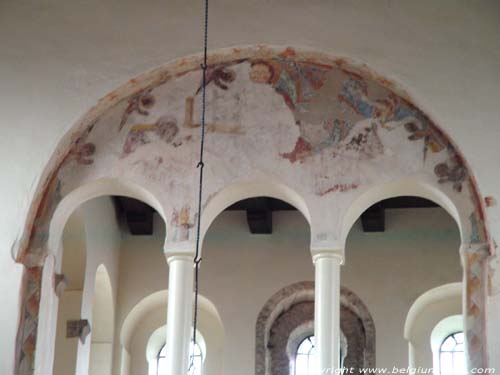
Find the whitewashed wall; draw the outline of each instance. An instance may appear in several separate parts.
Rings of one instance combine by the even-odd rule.
[[[404,324],[410,307],[421,294],[439,285],[460,281],[462,276],[458,253],[459,235],[455,222],[440,209],[414,209],[410,210],[389,210],[387,216],[387,229],[385,233],[372,234],[362,233],[359,222],[350,234],[346,251],[346,263],[342,268],[342,284],[357,294],[366,304],[374,319],[377,333],[377,366],[408,367],[408,344],[404,337]],[[224,374],[254,375],[255,345],[255,325],[258,314],[268,298],[285,286],[299,281],[313,280],[314,274],[309,248],[309,227],[299,213],[281,212],[274,214],[274,232],[272,236],[249,234],[244,212],[228,212],[219,216],[210,229],[205,240],[200,292],[214,304],[220,314],[225,333],[223,358]],[[163,236],[160,229],[154,237],[127,237],[123,239],[117,328],[133,306],[146,296],[167,286],[168,269],[162,251]],[[145,353],[146,330],[140,328],[131,350],[131,375],[146,371]],[[120,348],[115,346],[115,375],[119,375]]]
[[[60,297],[56,299],[57,307],[57,322],[55,339],[54,358],[53,370],[55,375],[62,375],[75,372],[79,343],[79,338],[66,338],[66,322],[69,320],[77,320],[81,318],[82,300],[84,289],[86,266],[87,248],[84,218],[80,210],[76,210],[68,221],[64,229],[62,244],[63,251],[60,272],[65,274],[69,284]],[[43,360],[39,358],[38,364]],[[50,354],[50,349],[45,352]],[[50,367],[50,363],[46,366]]]
[[[68,290],[58,301],[59,306],[51,306],[58,311],[55,349],[48,346],[41,347],[40,355],[36,358],[37,373],[43,373],[41,363],[45,364],[55,355],[54,374],[62,375],[72,373],[79,375],[89,374],[89,361],[92,342],[92,331],[83,345],[77,338],[66,338],[66,320],[88,319],[92,328],[94,326],[93,315],[96,273],[99,266],[103,265],[108,273],[111,286],[111,306],[115,305],[118,286],[120,243],[121,235],[116,220],[115,209],[109,197],[102,197],[87,202],[79,208],[74,217],[81,219],[69,221],[65,229],[62,254],[64,263],[62,269],[70,279]],[[75,249],[76,246],[84,247],[84,249]],[[76,275],[79,280],[72,280]]]

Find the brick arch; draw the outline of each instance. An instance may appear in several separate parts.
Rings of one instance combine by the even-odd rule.
[[[313,334],[314,308],[314,282],[304,281],[289,285],[278,291],[265,303],[258,316],[256,326],[255,375],[280,374],[289,374],[290,338],[302,328],[307,328],[309,333]],[[341,309],[340,324],[341,332],[346,341],[344,348],[348,348],[344,362],[346,367],[360,368],[375,367],[375,345],[376,335],[374,322],[368,309],[359,297],[347,288],[341,286]],[[296,339],[304,338],[303,332]]]

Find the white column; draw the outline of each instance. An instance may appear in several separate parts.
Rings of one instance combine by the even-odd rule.
[[[166,255],[169,266],[169,277],[166,340],[166,359],[167,373],[164,375],[180,375],[187,374],[189,355],[189,346],[191,339],[191,331],[193,311],[193,256],[184,254],[174,254],[170,255],[167,251]]]
[[[343,259],[342,254],[336,251],[321,251],[314,254],[313,259],[315,266],[315,321],[314,325],[316,342],[316,354],[318,374],[336,374],[336,370],[340,367],[340,268]]]

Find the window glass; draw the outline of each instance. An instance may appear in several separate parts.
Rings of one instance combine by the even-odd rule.
[[[202,375],[203,359],[203,354],[201,349],[197,342],[195,345],[192,341],[190,347],[189,371],[188,374],[191,375]],[[166,346],[164,345],[158,354],[157,367],[157,375],[166,375]]]
[[[304,339],[299,345],[297,351],[295,359],[295,375],[311,375],[316,374],[316,362],[314,358],[316,354],[315,347],[315,336],[309,336]]]
[[[446,337],[443,341],[440,347],[439,357],[440,371],[440,375],[465,375],[465,364],[464,341],[464,336],[463,332],[456,332]]]

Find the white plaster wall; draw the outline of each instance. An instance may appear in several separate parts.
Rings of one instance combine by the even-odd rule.
[[[97,269],[95,284],[94,295],[94,302],[92,314],[93,325],[96,328],[93,333],[93,342],[105,342],[109,340],[109,338],[113,336],[114,316],[114,306],[111,286],[107,272],[103,266],[102,266]]]
[[[99,266],[104,267],[108,273],[111,286],[109,306],[113,307],[116,302],[116,292],[118,281],[119,253],[121,234],[116,218],[115,209],[109,197],[100,197],[84,203],[70,218],[65,228],[63,237],[62,270],[69,278],[68,288],[59,301],[55,349],[45,346],[38,356],[54,356],[54,374],[63,374],[74,373],[87,375],[89,371],[90,350],[92,345],[92,337],[97,335],[97,342],[103,337],[104,332],[92,332],[83,344],[76,339],[65,339],[66,321],[70,319],[88,319],[92,329],[94,325],[92,311],[95,303],[94,296],[96,281],[96,273]],[[99,348],[102,357],[112,352],[110,343],[107,349]],[[114,321],[107,329],[111,331],[107,336],[113,337]],[[103,363],[100,359],[96,358],[96,362]]]
[[[116,291],[118,288],[118,272],[120,253],[121,232],[116,219],[115,209],[110,197],[100,197],[89,201],[83,204],[81,208],[84,217],[87,249],[87,254],[85,278],[82,302],[81,315],[83,319],[88,319],[92,328],[93,324],[92,312],[94,305],[94,290],[96,278],[96,273],[99,266],[103,265],[108,273],[111,289],[112,299],[111,303],[113,307],[116,302]],[[77,367],[77,375],[86,375],[89,373],[90,351],[92,340],[92,331],[84,345],[79,345]]]
[[[201,50],[201,10],[198,3],[174,0],[156,1],[76,1],[46,0],[41,2],[5,0],[0,3],[0,94],[2,106],[2,136],[0,140],[1,199],[0,232],[0,270],[2,274],[0,302],[6,308],[0,309],[0,367],[6,371],[13,368],[15,335],[19,301],[19,288],[23,268],[13,263],[10,250],[22,227],[35,184],[57,141],[71,124],[103,95],[132,76],[175,58]],[[272,1],[213,0],[211,4],[210,48],[259,42],[308,46],[362,60],[381,73],[395,79],[407,87],[421,105],[456,141],[472,166],[483,194],[499,198],[500,174],[500,154],[496,152],[500,129],[498,125],[500,88],[500,4],[497,0],[467,1],[366,1],[276,0]],[[499,295],[490,299],[488,327],[494,332],[500,331]],[[487,210],[494,236],[500,239],[500,210],[498,206]],[[490,344],[492,362],[500,367],[498,346]]]
[[[367,234],[357,230],[351,232],[346,250],[346,263],[342,270],[342,282],[357,294],[367,305],[373,317],[377,335],[377,366],[392,367],[408,367],[408,347],[403,335],[404,324],[410,307],[420,295],[431,289],[444,284],[462,281],[459,251],[460,242],[454,221],[440,209],[414,209],[412,210],[389,210],[386,218],[387,232],[383,234]],[[412,218],[405,216],[409,211]]]
[[[439,361],[439,350],[442,342],[449,334],[464,330],[464,322],[462,312],[462,283],[458,282],[440,286],[427,291],[417,299],[410,309],[405,324],[404,332],[405,338],[409,344],[409,365],[414,368],[432,368],[434,364],[436,369],[440,369],[438,363],[434,363],[434,360]]]
[[[91,347],[91,353],[89,369],[89,375],[111,375],[111,360],[113,352],[112,344],[106,343],[92,342]]]
[[[110,280],[105,267],[102,264],[97,270],[95,279],[94,298],[92,312],[92,331],[90,352],[89,375],[110,375],[112,367],[112,358],[114,327],[114,303],[113,294]]]
[[[148,363],[146,357],[146,347],[151,334],[158,328],[166,324],[166,315],[165,310],[158,309],[146,315],[145,319],[142,319],[132,340],[131,347],[131,366],[130,375],[137,375],[148,374]]]
[[[56,336],[55,358],[54,360],[53,375],[59,375],[74,374],[76,370],[76,363],[78,354],[79,338],[66,338],[66,322],[69,320],[78,320],[80,316],[82,294],[82,290],[66,291],[61,297],[59,301],[59,305]]]
[[[148,364],[146,354],[146,349],[149,339],[156,329],[163,327],[166,334],[166,305],[162,308],[158,308],[148,313],[138,324],[131,342],[131,362],[130,375],[144,375],[148,374]],[[201,333],[206,347],[204,354],[204,375],[218,375],[222,374],[223,342],[224,331],[222,331],[217,318],[205,311],[200,311],[198,329]]]
[[[70,373],[75,373],[78,353],[79,338],[66,338],[66,324],[68,320],[77,320],[81,319],[82,300],[84,291],[84,277],[86,270],[87,245],[84,220],[81,211],[77,210],[70,217],[64,228],[62,240],[62,252],[59,259],[61,266],[60,270],[68,278],[68,284],[67,288],[53,307],[57,309],[57,323],[55,339],[54,358],[54,363],[53,367],[55,375],[64,375]],[[40,352],[39,356],[36,360],[36,365],[41,366],[40,364],[51,351],[48,347],[46,353]],[[51,274],[47,279],[47,283],[53,284]],[[53,293],[53,289],[51,288],[50,292]],[[47,331],[51,328],[46,327]]]
[[[404,325],[408,311],[416,298],[431,288],[447,283],[460,281],[462,274],[459,262],[459,235],[455,222],[440,209],[414,209],[410,210],[388,210],[387,215],[387,231],[383,234],[368,234],[361,232],[359,222],[349,236],[345,264],[342,269],[342,283],[361,297],[373,315],[377,332],[377,366],[408,367],[408,347],[403,334]],[[201,293],[215,305],[221,317],[225,332],[223,360],[224,374],[249,375],[254,373],[255,325],[258,313],[269,297],[284,286],[300,281],[314,279],[314,271],[309,250],[309,228],[304,218],[297,212],[279,212],[274,214],[274,232],[272,236],[251,235],[248,230],[244,212],[227,212],[218,217],[208,232],[204,246],[204,257],[201,269]],[[168,271],[162,252],[163,234],[160,229],[154,237],[123,237],[122,246],[117,331],[131,308],[150,292],[166,288]],[[145,364],[144,352],[149,330],[156,328],[152,317],[143,325],[152,325],[140,329],[131,350],[131,374],[137,374]],[[115,357],[114,375],[119,375],[119,359]],[[115,356],[122,350],[115,345]],[[164,320],[165,316],[159,313],[158,318]]]
[[[125,319],[134,306],[138,304],[143,298],[150,295],[155,292],[168,288],[168,266],[163,251],[163,247],[165,236],[165,227],[158,215],[155,215],[154,228],[155,236],[131,236],[124,233],[121,244],[120,255],[120,275],[119,273],[120,286],[118,292],[116,312],[115,339],[113,365],[113,375],[124,374],[121,371],[121,363],[125,360],[121,357],[124,355],[121,346],[120,334]],[[124,367],[128,369],[133,365],[125,363]],[[131,360],[131,353],[127,353],[129,354],[125,361]],[[146,348],[144,346],[144,357]]]

